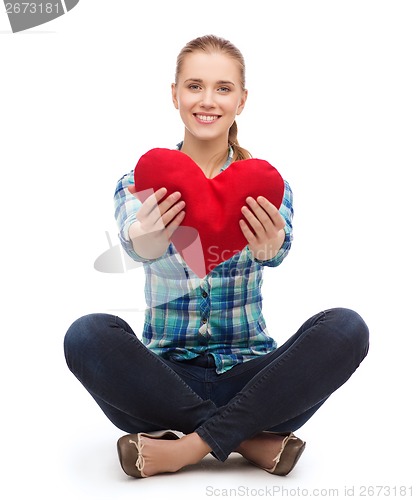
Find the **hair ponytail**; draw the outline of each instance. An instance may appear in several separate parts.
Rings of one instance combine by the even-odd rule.
[[[234,153],[233,157],[233,161],[243,160],[248,159],[252,157],[248,150],[240,146],[237,139],[238,129],[236,121],[235,120],[229,130],[228,140],[228,144],[233,148]]]

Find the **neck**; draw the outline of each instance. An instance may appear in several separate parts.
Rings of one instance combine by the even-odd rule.
[[[228,156],[228,152],[229,148],[228,143],[228,138],[214,141],[201,141],[197,140],[193,137],[188,137],[185,135],[181,151],[189,156],[201,169],[207,178],[212,178],[219,173],[221,168],[224,164]]]

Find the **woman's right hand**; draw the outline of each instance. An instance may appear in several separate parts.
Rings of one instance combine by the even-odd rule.
[[[136,221],[129,227],[129,237],[132,242],[134,250],[139,256],[145,259],[155,259],[162,256],[166,251],[169,245],[171,236],[181,224],[185,216],[184,208],[186,203],[181,198],[181,192],[174,192],[165,198],[167,192],[167,188],[160,188],[146,199],[141,206],[136,215]],[[131,194],[137,197],[137,193],[133,185],[128,188]]]

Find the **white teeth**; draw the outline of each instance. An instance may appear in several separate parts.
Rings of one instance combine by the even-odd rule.
[[[207,122],[211,122],[215,121],[218,117],[219,116],[214,116],[200,115],[196,115],[199,120]]]

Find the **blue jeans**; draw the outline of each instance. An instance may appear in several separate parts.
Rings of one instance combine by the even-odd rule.
[[[274,351],[238,365],[223,374],[216,374],[213,358],[209,355],[182,362],[163,359],[144,346],[126,322],[116,316],[107,314],[92,314],[81,317],[70,326],[64,341],[65,356],[70,369],[85,387],[114,425],[128,433],[146,432],[164,429],[172,429],[187,434],[195,432],[209,445],[215,458],[223,461],[245,440],[265,430],[277,432],[295,431],[305,423],[335,390],[347,381],[367,354],[369,345],[369,331],[363,319],[351,309],[336,308],[321,312],[304,323],[295,335]]]

